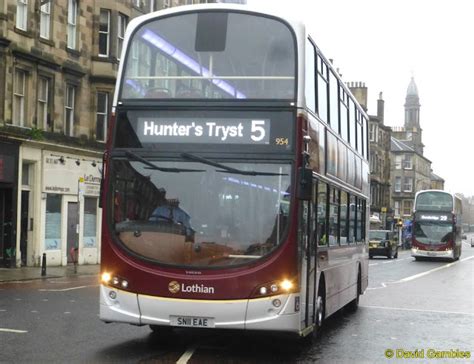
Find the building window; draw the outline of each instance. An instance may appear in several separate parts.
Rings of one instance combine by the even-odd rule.
[[[412,169],[412,157],[409,155],[405,155],[404,157],[403,164],[403,168],[406,169]]]
[[[12,124],[20,126],[25,126],[25,101],[26,79],[26,72],[17,68],[15,71],[14,86],[13,112]]]
[[[28,4],[28,0],[17,0],[16,19],[16,28],[26,31],[27,29],[27,18]]]
[[[395,158],[395,169],[401,169],[402,163],[402,156],[398,155],[396,155]]]
[[[65,106],[65,134],[69,136],[74,136],[74,118],[75,96],[75,87],[71,85],[66,85]]]
[[[397,192],[401,192],[401,177],[398,176],[396,177],[395,178],[394,191]]]
[[[77,0],[68,0],[68,14],[67,23],[68,21],[67,28],[67,47],[71,49],[76,49],[76,38],[77,10]]]
[[[400,201],[395,201],[394,204],[394,215],[395,217],[399,217],[400,215]]]
[[[42,128],[45,130],[48,130],[49,100],[50,81],[47,77],[39,77],[38,84],[38,97],[37,120],[37,127]]]
[[[47,2],[40,6],[40,37],[46,39],[50,39],[50,32],[51,10],[51,2]]]
[[[376,124],[370,123],[369,126],[369,141],[374,142],[375,142],[376,129],[375,131]]]
[[[127,25],[127,18],[124,14],[119,14],[118,19],[118,28],[117,32],[118,38],[117,55],[117,59],[120,59],[124,40],[126,27]]]
[[[408,216],[411,215],[412,211],[412,208],[413,204],[412,200],[404,200],[403,203],[403,214],[404,216]]]
[[[403,190],[405,192],[412,192],[413,182],[413,178],[409,177],[405,177],[404,179],[404,183]]]
[[[99,56],[109,56],[110,31],[110,10],[105,9],[101,9],[100,12],[99,35]]]
[[[107,128],[108,112],[108,93],[102,92],[97,92],[97,103],[96,126],[96,139],[99,141],[105,141],[106,137]]]

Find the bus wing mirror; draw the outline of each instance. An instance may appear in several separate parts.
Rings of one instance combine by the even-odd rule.
[[[300,200],[311,200],[312,194],[312,169],[300,167],[298,170],[297,185],[297,198]]]

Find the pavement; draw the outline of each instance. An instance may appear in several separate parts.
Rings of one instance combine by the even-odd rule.
[[[90,275],[98,275],[100,271],[100,265],[77,265],[75,270],[74,265],[60,266],[46,267],[46,274],[42,277],[42,268],[40,267],[3,268],[0,268],[0,282],[26,281],[31,280],[56,278],[77,276]]]

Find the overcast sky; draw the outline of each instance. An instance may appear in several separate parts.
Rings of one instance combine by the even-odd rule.
[[[308,25],[313,38],[327,58],[333,59],[345,82],[354,81],[364,82],[368,88],[368,113],[376,115],[376,101],[381,91],[385,102],[385,124],[391,126],[403,126],[406,91],[412,75],[417,85],[421,104],[420,123],[423,130],[424,154],[432,163],[433,172],[445,179],[445,189],[451,192],[463,193],[467,196],[474,196],[474,95],[473,91],[474,77],[474,2],[469,0],[247,0],[250,5],[264,6],[268,9],[283,9],[288,16],[300,18]]]

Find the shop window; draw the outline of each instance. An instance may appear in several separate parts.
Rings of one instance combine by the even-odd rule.
[[[84,248],[93,248],[97,247],[97,198],[85,197],[84,200],[84,215],[83,234]]]

